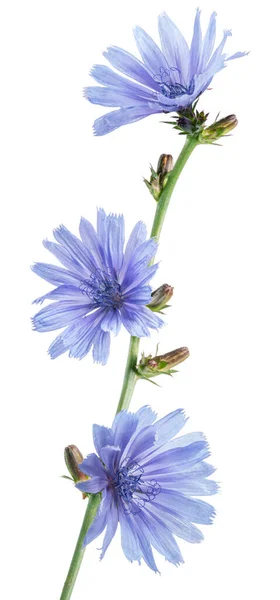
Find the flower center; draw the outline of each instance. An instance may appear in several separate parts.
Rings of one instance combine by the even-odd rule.
[[[127,458],[118,470],[113,481],[114,488],[116,491],[121,501],[123,508],[125,514],[137,514],[144,507],[145,503],[153,500],[161,492],[161,486],[154,480],[146,482],[142,478],[145,470],[137,463],[129,458]]]
[[[188,86],[184,86],[178,82],[171,83],[171,72],[176,71],[179,73],[181,72],[175,67],[166,68],[160,67],[159,72],[153,76],[154,81],[158,83],[160,88],[161,93],[168,98],[172,99],[185,94],[192,95],[194,91],[195,84],[194,83],[194,79],[192,78]]]
[[[109,270],[107,272],[97,268],[94,273],[91,274],[90,279],[81,282],[80,289],[89,297],[93,304],[94,308],[102,307],[119,308],[122,303],[122,294],[121,287],[114,275]]]

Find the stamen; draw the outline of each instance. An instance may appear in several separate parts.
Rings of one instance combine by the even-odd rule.
[[[127,458],[118,470],[113,482],[114,487],[121,501],[124,513],[127,514],[137,514],[144,507],[146,502],[152,501],[161,492],[161,487],[155,479],[145,483],[142,479],[144,472],[143,468],[137,463],[129,458]]]
[[[121,306],[122,302],[122,294],[120,285],[114,276],[110,271],[106,272],[100,269],[96,269],[94,273],[91,274],[90,279],[81,282],[80,287],[81,291],[89,297],[93,304],[93,308],[102,307],[106,307],[117,308]]]
[[[171,83],[171,71],[177,71],[180,76],[180,70],[175,67],[166,68],[160,67],[159,72],[153,76],[154,81],[159,84],[160,92],[165,96],[171,99],[178,97],[185,94],[192,95],[195,87],[194,79],[193,77],[188,86],[183,86],[180,82]]]

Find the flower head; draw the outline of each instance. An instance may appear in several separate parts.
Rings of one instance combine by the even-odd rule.
[[[33,319],[34,329],[43,332],[65,328],[49,347],[50,358],[55,358],[68,350],[71,357],[84,358],[93,346],[93,360],[105,364],[108,358],[110,345],[110,333],[118,334],[122,323],[131,335],[139,337],[148,336],[150,328],[157,328],[164,324],[162,320],[145,306],[151,301],[151,289],[148,283],[157,269],[157,265],[148,266],[155,253],[158,245],[154,239],[146,239],[146,227],[141,221],[136,224],[130,236],[124,252],[124,216],[108,215],[101,208],[97,212],[97,230],[83,217],[80,223],[80,240],[63,226],[53,231],[56,242],[43,241],[44,246],[60,261],[65,268],[43,263],[36,263],[32,268],[36,274],[56,286],[52,291],[33,301],[37,304],[49,299],[55,301],[36,313]]]
[[[91,71],[91,75],[101,86],[89,87],[85,89],[85,96],[91,103],[108,107],[119,107],[119,109],[106,114],[95,121],[94,128],[95,135],[104,135],[123,125],[136,121],[155,113],[177,112],[188,107],[206,90],[215,74],[226,66],[226,61],[244,56],[246,52],[238,52],[230,56],[223,53],[226,40],[232,33],[225,29],[222,41],[214,51],[216,32],[216,13],[212,13],[204,38],[202,35],[200,21],[200,10],[196,11],[192,40],[190,48],[182,34],[166,13],[160,15],[158,24],[161,43],[161,49],[142,28],[136,27],[134,33],[137,46],[142,59],[140,60],[121,48],[113,46],[103,53],[118,73],[106,66],[96,64]]]
[[[152,546],[168,560],[175,565],[184,562],[174,535],[192,543],[200,542],[204,536],[194,523],[203,524],[210,524],[215,513],[213,507],[195,496],[211,495],[217,492],[217,484],[207,478],[215,469],[204,461],[210,454],[206,440],[201,433],[191,433],[172,439],[182,428],[186,421],[183,411],[179,408],[156,422],[156,415],[147,405],[134,414],[124,411],[117,414],[111,429],[97,425],[93,425],[93,439],[97,454],[90,454],[79,467],[90,479],[80,483],[75,486],[85,493],[95,493],[102,492],[102,499],[95,519],[89,528],[84,541],[85,546],[96,538],[106,529],[101,555],[103,557],[120,523],[122,549],[128,560],[141,562],[142,557],[152,570],[158,571],[153,555]]]

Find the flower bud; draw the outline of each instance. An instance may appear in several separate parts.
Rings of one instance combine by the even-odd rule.
[[[158,288],[154,291],[152,292],[151,296],[151,300],[149,304],[147,305],[149,309],[153,311],[154,312],[159,312],[163,309],[168,307],[167,303],[171,298],[173,296],[173,292],[174,288],[167,284],[164,284]]]
[[[152,166],[150,167],[151,173],[150,180],[143,179],[148,188],[151,193],[157,202],[163,189],[166,183],[169,172],[173,169],[173,157],[168,154],[162,154],[159,159],[157,167],[157,171],[154,170]]]
[[[233,129],[238,125],[238,121],[235,115],[230,115],[213,123],[213,124],[203,130],[200,135],[199,138],[200,143],[212,143],[216,141],[221,137],[226,135]]]
[[[83,462],[83,457],[81,453],[78,448],[74,445],[70,445],[65,448],[64,453],[64,457],[67,468],[69,472],[75,483],[79,481],[85,481],[88,477],[80,470],[78,465]]]
[[[172,373],[177,372],[173,368],[188,358],[190,354],[187,347],[182,347],[162,355],[157,355],[153,357],[150,355],[145,357],[143,353],[140,362],[138,366],[139,375],[145,378],[150,378],[161,374],[165,374],[172,375]]]
[[[159,177],[160,182],[162,185],[167,174],[173,169],[173,159],[172,155],[168,154],[162,154],[159,158],[157,168],[157,173]]]

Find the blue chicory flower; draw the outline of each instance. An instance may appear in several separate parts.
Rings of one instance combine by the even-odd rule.
[[[161,43],[161,49],[141,27],[136,27],[134,33],[136,43],[142,59],[141,61],[125,50],[114,46],[108,48],[104,55],[115,69],[126,76],[125,77],[106,66],[94,65],[90,74],[101,86],[89,87],[85,89],[85,96],[91,103],[108,107],[119,107],[119,109],[106,114],[95,121],[94,130],[95,135],[104,135],[123,125],[134,122],[155,113],[181,111],[189,106],[206,90],[215,74],[226,66],[227,61],[244,56],[247,52],[238,52],[230,56],[223,53],[226,40],[232,33],[225,29],[222,41],[214,51],[216,32],[216,12],[212,14],[204,38],[202,35],[200,21],[200,11],[197,9],[194,25],[192,41],[190,47],[177,27],[165,13],[159,16],[159,31]]]
[[[124,249],[124,217],[106,213],[100,208],[97,212],[97,230],[83,217],[80,222],[80,240],[63,226],[54,230],[54,237],[57,243],[45,240],[43,244],[66,268],[43,263],[36,263],[32,268],[35,273],[55,286],[55,289],[34,301],[37,305],[47,299],[55,301],[36,313],[33,319],[34,329],[41,332],[57,330],[66,327],[51,344],[49,352],[52,359],[69,350],[69,357],[84,358],[93,346],[93,360],[103,364],[107,362],[110,345],[110,333],[118,334],[122,323],[131,335],[139,337],[148,336],[150,328],[156,329],[163,325],[163,321],[146,307],[151,298],[151,289],[148,283],[156,272],[158,265],[148,266],[157,249],[157,243],[154,238],[146,240],[147,232],[144,223],[138,222],[135,226]]]
[[[215,494],[218,489],[216,482],[208,479],[215,469],[204,460],[210,455],[208,445],[202,433],[189,433],[179,437],[174,437],[182,428],[186,421],[183,410],[179,408],[156,422],[156,415],[150,407],[144,406],[135,413],[124,411],[117,413],[111,429],[97,425],[93,425],[93,439],[97,454],[89,454],[79,466],[80,470],[91,479],[77,483],[76,487],[87,494],[102,492],[102,499],[95,518],[88,530],[84,542],[85,546],[100,535],[106,527],[101,556],[103,557],[116,532],[119,522],[121,529],[121,541],[123,552],[128,560],[141,562],[142,557],[151,570],[158,571],[152,551],[152,546],[169,561],[176,565],[184,562],[174,535],[192,543],[202,542],[203,534],[194,524],[211,524],[215,513],[211,505],[195,497]]]

